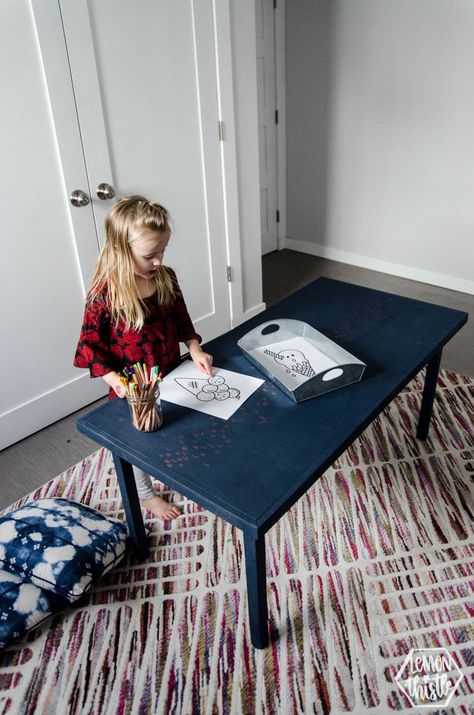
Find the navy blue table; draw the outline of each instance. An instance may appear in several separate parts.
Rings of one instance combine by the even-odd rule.
[[[422,440],[427,437],[442,348],[467,320],[466,313],[321,277],[283,301],[206,345],[218,367],[258,377],[263,377],[237,347],[237,340],[252,328],[268,320],[280,318],[293,318],[305,321],[368,365],[361,381],[299,404],[294,403],[269,380],[252,395],[227,422],[165,401],[163,427],[155,433],[142,433],[133,428],[125,400],[115,399],[77,420],[79,430],[112,451],[132,540],[138,553],[145,558],[148,553],[147,539],[131,466],[135,464],[153,476],[237,527],[243,531],[251,635],[254,647],[263,648],[268,644],[267,603],[265,565],[265,534],[416,374],[427,365],[417,436]]]

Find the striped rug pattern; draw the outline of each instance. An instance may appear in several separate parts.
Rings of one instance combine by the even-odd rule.
[[[152,555],[142,564],[131,554],[82,599],[31,634],[28,640],[0,653],[0,714],[171,713],[305,713],[432,713],[467,715],[474,711],[474,380],[443,371],[440,376],[429,439],[424,444],[414,439],[423,378],[416,378],[267,535],[267,570],[271,647],[255,652],[249,639],[242,541],[239,531],[180,495],[161,492],[181,506],[183,515],[168,525],[150,519]],[[413,707],[394,680],[411,648],[446,648],[464,675],[446,709]],[[99,450],[18,503],[44,496],[60,496],[81,501],[123,519],[120,496],[109,452]]]

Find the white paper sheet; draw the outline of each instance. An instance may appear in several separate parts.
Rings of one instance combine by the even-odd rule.
[[[213,366],[213,377],[209,378],[196,367],[192,361],[185,361],[172,372],[166,376],[160,386],[161,399],[228,420],[250,396],[263,384],[264,380],[241,374]]]
[[[280,379],[283,384],[290,389],[297,387],[316,375],[338,365],[334,360],[319,350],[302,337],[297,336],[286,340],[277,342],[249,351],[261,364]]]

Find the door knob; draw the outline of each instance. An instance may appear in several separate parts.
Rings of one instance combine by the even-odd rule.
[[[70,196],[70,201],[73,206],[78,207],[82,207],[88,205],[90,200],[89,197],[86,193],[81,190],[77,189],[78,190],[74,190]]]
[[[96,192],[98,197],[98,198],[102,200],[106,200],[114,198],[115,194],[114,187],[106,183],[102,183],[98,185]]]

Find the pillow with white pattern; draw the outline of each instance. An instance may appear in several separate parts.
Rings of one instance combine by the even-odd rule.
[[[39,626],[44,621],[68,605],[68,601],[63,597],[57,595],[53,592],[40,588],[32,583],[23,581],[20,577],[4,569],[0,569],[0,649],[20,640],[31,630]]]
[[[45,498],[31,502],[0,517],[0,567],[26,581],[72,602],[92,587],[93,583],[116,564],[123,557],[128,541],[128,530],[125,524],[119,520],[108,517],[95,509],[80,503],[60,498]]]

